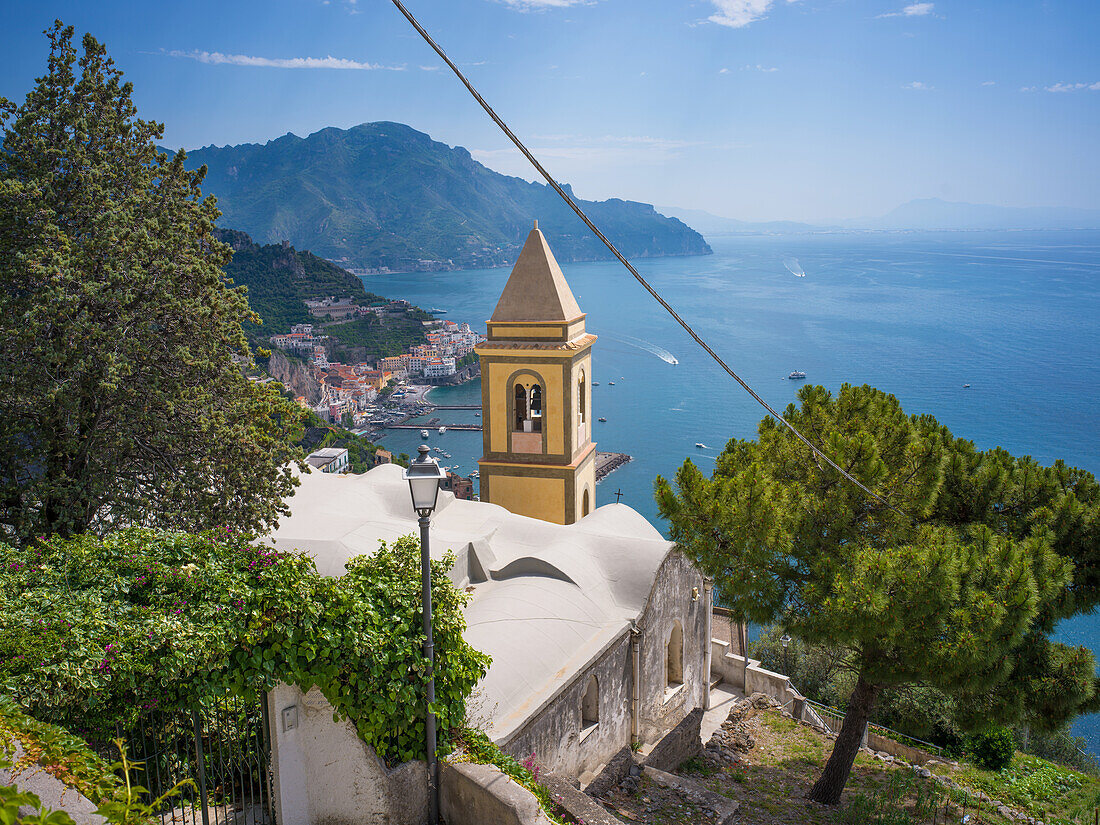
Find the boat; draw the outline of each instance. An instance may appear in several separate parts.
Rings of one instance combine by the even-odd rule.
[[[605,424],[607,420],[606,417],[602,417],[598,418],[599,423],[600,422],[604,422]]]
[[[429,437],[429,433],[426,429],[422,429],[420,432],[420,436],[422,439],[426,439]]]
[[[600,383],[598,382],[593,381],[592,383],[591,381],[591,386],[595,387],[600,385]]]
[[[788,376],[788,380],[800,380],[806,378],[806,373],[802,371],[796,370],[791,372]]]
[[[708,446],[701,442],[696,442],[695,446],[698,448],[702,449],[706,449],[707,447]]]
[[[479,478],[480,474],[479,471],[474,471],[470,474],[469,478]]]
[[[972,386],[968,383],[963,384],[963,388],[969,388]]]
[[[615,384],[615,382],[614,381],[610,381],[607,383],[611,386],[614,386]]]
[[[480,417],[481,413],[479,412],[475,412],[474,415],[476,417]]]
[[[446,426],[440,426],[438,429],[438,433],[441,435],[445,433],[446,433],[447,429]]]
[[[433,308],[426,311],[430,314],[446,314],[447,310],[439,308]]]

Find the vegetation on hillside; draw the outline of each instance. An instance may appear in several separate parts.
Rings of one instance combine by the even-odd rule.
[[[209,166],[207,188],[217,196],[226,226],[242,229],[263,243],[289,239],[294,245],[352,267],[386,267],[396,271],[492,266],[514,261],[534,219],[538,219],[560,261],[607,259],[610,254],[549,187],[498,174],[473,160],[465,149],[449,147],[397,122],[366,123],[347,130],[326,128],[303,139],[289,134],[264,144],[204,148],[189,154],[189,167]],[[613,199],[601,202],[580,202],[592,218],[628,257],[710,253],[701,235],[677,220],[663,216],[646,204]]]
[[[78,54],[73,29],[58,22],[48,30],[49,65],[20,106],[0,98],[0,373],[0,539],[25,542],[33,537],[136,524],[195,529],[218,523],[259,530],[287,510],[285,501],[296,483],[290,467],[300,456],[292,441],[301,411],[272,387],[247,381],[235,359],[247,363],[250,354],[241,324],[256,320],[241,289],[227,287],[221,270],[230,253],[212,234],[219,211],[202,193],[203,173],[187,171],[182,152],[170,161],[155,148],[163,125],[138,119],[129,85],[99,42],[86,34]]]
[[[673,539],[711,576],[734,614],[759,623],[775,623],[806,642],[844,649],[855,678],[837,745],[811,794],[816,801],[836,804],[848,776],[864,727],[883,691],[907,685],[929,685],[959,698],[956,716],[964,729],[978,731],[1000,722],[1022,722],[1038,728],[1054,728],[1100,702],[1094,658],[1089,649],[1054,643],[1049,636],[1059,619],[1093,609],[1100,600],[1100,487],[1091,475],[1058,463],[1048,468],[998,449],[979,453],[970,442],[956,438],[930,416],[906,416],[895,398],[870,387],[844,386],[835,398],[821,386],[800,389],[801,406],[789,405],[784,417],[818,443],[839,463],[888,502],[871,499],[818,460],[784,427],[769,417],[760,422],[757,441],[731,440],[708,480],[689,459],[677,473],[676,488],[660,477],[656,483],[660,512],[669,520]]]
[[[246,287],[249,305],[264,323],[247,323],[243,330],[254,345],[269,347],[269,336],[288,332],[293,324],[312,323],[316,333],[330,335],[329,354],[331,360],[350,362],[368,361],[405,352],[412,346],[427,341],[422,321],[432,318],[416,306],[401,314],[388,314],[381,318],[374,316],[333,323],[311,316],[304,300],[331,296],[351,298],[355,304],[365,305],[388,300],[367,291],[358,277],[324,259],[281,243],[258,245],[244,232],[217,228],[214,235],[233,249],[233,256],[224,266],[225,273],[235,285]]]

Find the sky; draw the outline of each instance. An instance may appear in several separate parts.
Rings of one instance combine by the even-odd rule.
[[[619,197],[749,220],[826,220],[880,215],[910,199],[930,197],[997,205],[1100,207],[1100,5],[1092,0],[690,0],[407,0],[406,4],[555,177],[589,200]],[[0,29],[0,94],[19,102],[47,65],[45,30],[55,17],[100,39],[131,82],[140,116],[165,123],[164,144],[172,148],[238,144],[380,120],[404,122],[450,145],[461,145],[492,169],[532,180],[536,175],[388,0],[192,0],[182,3],[63,0],[4,0],[4,25]]]

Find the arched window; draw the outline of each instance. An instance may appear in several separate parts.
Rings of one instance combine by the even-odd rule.
[[[543,404],[541,385],[535,383],[530,390],[530,418],[532,422],[531,432],[542,432],[542,426]]]
[[[587,488],[583,491],[582,500],[581,517],[583,518],[589,514],[590,510],[590,494]]]
[[[598,683],[596,676],[592,675],[589,679],[581,704],[582,730],[593,727],[599,723],[599,706]]]
[[[582,370],[579,377],[578,386],[579,414],[579,422],[583,424],[586,420],[586,384],[584,371]]]
[[[527,393],[525,388],[521,384],[516,384],[514,393],[515,403],[515,425],[514,429],[517,431],[524,431],[523,423],[528,417]]]
[[[673,691],[683,683],[683,634],[682,627],[679,621],[674,621],[666,649],[666,692]]]

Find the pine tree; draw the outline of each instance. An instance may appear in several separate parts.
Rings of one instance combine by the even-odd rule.
[[[155,147],[164,127],[139,119],[127,84],[100,42],[85,34],[79,59],[71,28],[57,22],[46,32],[50,43],[48,67],[20,107],[0,98],[0,406],[0,539],[20,542],[41,534],[67,535],[131,524],[198,529],[220,524],[253,531],[274,521],[296,482],[289,466],[299,456],[291,437],[299,422],[299,410],[270,387],[250,382],[240,370],[251,361],[240,323],[255,320],[242,289],[227,283],[221,269],[231,252],[211,237],[218,209],[200,190],[205,170],[186,172],[182,151],[170,160]]]
[[[757,441],[730,440],[708,480],[689,459],[676,474],[676,490],[662,477],[655,484],[661,514],[670,521],[672,538],[714,579],[725,604],[756,623],[777,623],[806,642],[846,647],[857,678],[834,749],[810,795],[816,802],[838,803],[877,697],[885,689],[903,685],[929,685],[957,696],[970,707],[969,724],[975,728],[1022,719],[1050,727],[1094,705],[1099,696],[1092,653],[1049,641],[1056,620],[1079,610],[1090,610],[1097,602],[1097,530],[1100,499],[1093,477],[1060,464],[1048,469],[998,450],[980,454],[929,416],[907,417],[894,397],[869,387],[844,386],[836,398],[821,387],[804,386],[784,417],[825,449],[840,465],[889,502],[889,507],[867,496],[813,456],[785,427],[769,417],[760,422]]]

